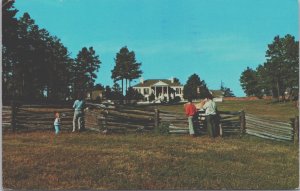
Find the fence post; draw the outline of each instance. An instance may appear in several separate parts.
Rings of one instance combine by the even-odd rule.
[[[16,128],[16,115],[17,109],[15,101],[11,101],[11,123],[12,131],[14,132]]]
[[[246,125],[245,112],[242,110],[240,113],[240,122],[241,126],[240,129],[241,127],[240,132],[240,136],[243,135],[244,135],[246,129]]]
[[[294,138],[294,144],[298,144],[299,140],[299,116],[297,116],[294,118],[293,125],[294,135],[293,140]]]
[[[103,118],[101,126],[102,124],[102,130],[107,130],[107,120],[108,112],[106,109],[103,113]]]
[[[154,119],[154,127],[157,128],[159,127],[159,109],[155,109],[154,112],[155,110]]]
[[[222,125],[223,124],[219,123],[219,131],[220,137],[223,137],[223,130]]]

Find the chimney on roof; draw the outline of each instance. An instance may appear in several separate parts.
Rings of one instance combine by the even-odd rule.
[[[171,83],[174,83],[174,77],[171,77],[170,79]]]
[[[142,76],[140,79],[140,83],[143,84],[144,84],[144,80]]]

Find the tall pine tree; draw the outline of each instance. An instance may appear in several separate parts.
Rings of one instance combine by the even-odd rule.
[[[73,86],[75,96],[82,93],[86,93],[87,91],[91,91],[94,86],[95,79],[97,78],[97,74],[95,73],[99,70],[101,62],[93,47],[88,48],[85,47],[77,54],[77,58],[75,59],[75,63],[73,67],[73,82],[74,88]]]
[[[128,82],[129,82],[129,86],[132,80],[140,77],[142,73],[140,69],[141,63],[137,63],[136,59],[135,58],[135,54],[133,51],[129,52],[128,48],[125,46],[120,49],[120,50],[116,55],[115,62],[115,66],[113,70],[111,71],[112,73],[111,78],[114,79],[114,83],[121,80],[122,94],[124,91],[124,79],[126,87],[125,90],[127,91],[128,86]]]

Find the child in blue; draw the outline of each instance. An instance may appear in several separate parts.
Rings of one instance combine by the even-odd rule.
[[[60,115],[57,111],[55,114],[54,126],[55,130],[55,134],[57,135],[59,133],[61,124]]]

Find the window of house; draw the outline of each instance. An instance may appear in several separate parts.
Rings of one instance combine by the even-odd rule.
[[[176,94],[182,94],[182,89],[180,88],[176,88]]]

